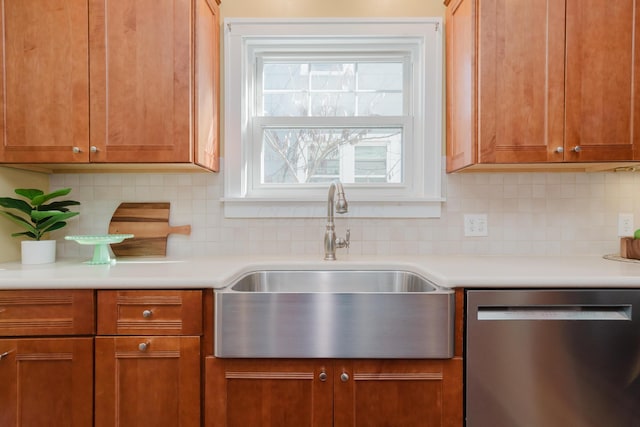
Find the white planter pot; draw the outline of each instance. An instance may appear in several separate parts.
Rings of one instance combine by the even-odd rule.
[[[56,258],[56,240],[43,240],[39,241],[21,241],[21,250],[22,264],[39,264],[54,263]]]

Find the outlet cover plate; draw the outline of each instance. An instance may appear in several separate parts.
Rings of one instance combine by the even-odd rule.
[[[635,232],[634,225],[634,215],[631,213],[618,213],[618,237],[633,237]]]
[[[488,236],[488,225],[487,214],[464,214],[464,236],[469,237],[481,237]]]

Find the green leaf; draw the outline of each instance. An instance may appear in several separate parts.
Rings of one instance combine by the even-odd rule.
[[[13,237],[25,236],[33,239],[40,240],[34,233],[24,231],[26,232],[19,232],[11,234],[12,238]]]
[[[36,197],[45,193],[41,190],[37,189],[14,189],[15,193],[24,197],[30,200],[31,201]]]
[[[39,206],[50,199],[66,195],[70,193],[71,188],[65,188],[46,194],[41,194],[36,196],[31,199],[32,204],[35,206]]]
[[[23,200],[5,197],[1,197],[0,200],[0,206],[5,208],[16,209],[26,214],[30,215],[32,208],[28,203]]]
[[[48,219],[43,222],[39,222],[37,225],[37,229],[42,233],[47,232],[56,222],[60,222],[75,216],[79,214],[79,212],[61,212],[55,215]]]
[[[58,217],[66,213],[62,211],[47,211],[33,210],[30,215],[32,219],[36,222],[37,222],[53,217]]]
[[[58,201],[47,204],[39,205],[38,210],[41,211],[59,210],[65,212],[69,210],[67,207],[68,206],[80,205],[80,202],[75,201],[71,200],[67,200],[63,201]]]
[[[49,232],[54,231],[58,229],[60,229],[67,225],[68,224],[64,221],[60,221],[54,224],[45,231],[45,232]]]
[[[35,233],[33,234],[38,234],[38,230],[28,221],[21,217],[9,212],[1,211],[0,210],[0,215],[4,216],[13,222],[28,230],[30,232]]]

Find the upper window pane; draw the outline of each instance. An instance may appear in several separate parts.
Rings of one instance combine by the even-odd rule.
[[[397,62],[379,61],[375,62],[367,61],[350,62],[340,61],[313,61],[294,63],[284,61],[278,62],[268,59],[262,64],[262,85],[259,89],[258,97],[261,101],[261,117],[336,117],[399,116],[404,114],[404,99],[403,90],[404,86],[405,64],[401,61]]]

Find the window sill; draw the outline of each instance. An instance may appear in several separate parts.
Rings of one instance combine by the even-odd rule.
[[[323,218],[327,216],[327,200],[275,199],[235,198],[223,198],[224,210],[225,217],[232,218]],[[444,199],[395,199],[371,201],[363,200],[349,200],[349,211],[345,216],[355,218],[439,218],[441,214],[441,205]]]

